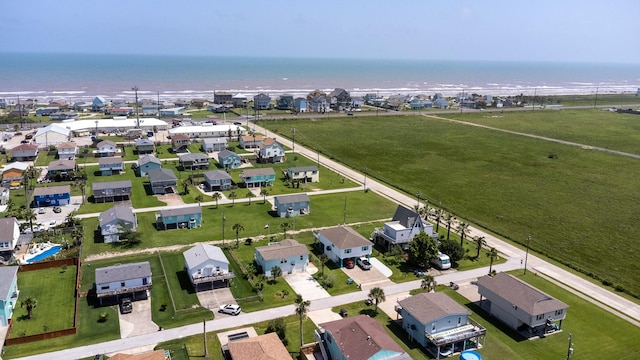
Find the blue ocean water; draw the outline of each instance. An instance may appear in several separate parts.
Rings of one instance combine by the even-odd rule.
[[[226,91],[251,95],[262,91],[274,96],[284,93],[303,95],[315,89],[330,90],[337,87],[344,88],[359,96],[372,91],[382,94],[404,93],[411,94],[441,92],[451,96],[462,91],[496,95],[525,93],[550,94],[574,94],[635,92],[640,85],[640,64],[542,63],[393,60],[210,57],[184,56],[104,55],[69,54],[8,54],[0,54],[0,97],[10,98],[22,96],[46,100],[56,99],[89,100],[98,94],[111,98],[133,98],[133,85],[140,89],[139,93],[143,98],[184,99],[213,96],[214,91]]]

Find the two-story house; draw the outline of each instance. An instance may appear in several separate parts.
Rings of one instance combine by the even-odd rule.
[[[298,113],[303,113],[307,112],[307,99],[306,99],[302,97],[299,97],[294,99],[294,111]]]
[[[110,140],[105,140],[101,141],[96,145],[97,149],[97,154],[101,157],[112,157],[116,155],[119,151],[119,150],[116,143]]]
[[[73,160],[77,154],[78,152],[78,148],[76,143],[74,142],[66,142],[58,144],[57,148],[58,156],[59,159],[66,159]]]
[[[270,186],[274,182],[276,178],[274,170],[271,168],[257,168],[253,169],[245,169],[240,173],[240,177],[246,188],[250,188],[266,186]]]
[[[14,161],[33,161],[37,157],[38,151],[38,146],[31,144],[21,144],[11,149],[12,157]]]
[[[134,145],[135,145],[136,150],[139,155],[147,154],[151,154],[155,151],[155,147],[154,142],[148,139],[144,139],[138,138],[139,139],[135,139]]]
[[[10,252],[14,250],[17,244],[20,234],[19,225],[15,217],[8,217],[6,218],[0,218],[0,252]]]
[[[170,229],[188,229],[200,227],[202,222],[202,208],[197,205],[189,205],[189,206],[178,208],[174,208],[162,209],[159,214],[156,214],[156,228],[165,230]]]
[[[221,170],[212,170],[204,173],[204,181],[203,183],[206,191],[223,191],[231,189],[233,185],[232,177],[226,172]]]
[[[240,147],[246,150],[247,149],[251,149],[258,148],[261,146],[264,139],[264,136],[260,135],[242,135],[240,138]]]
[[[271,97],[264,93],[260,93],[256,95],[255,95],[253,99],[254,101],[254,109],[259,110],[266,110],[271,108]]]
[[[330,107],[335,110],[340,110],[346,107],[350,107],[351,102],[351,98],[349,93],[345,89],[339,88],[335,88],[328,96],[330,103]]]
[[[221,248],[207,244],[200,243],[182,253],[185,260],[185,269],[196,292],[202,284],[208,284],[213,287],[215,282],[223,281],[228,283],[228,280],[236,276],[229,268],[229,261],[224,254]]]
[[[184,169],[192,170],[203,169],[208,169],[210,165],[210,161],[208,156],[204,154],[200,153],[189,153],[185,154],[179,155],[179,162],[180,166]]]
[[[292,217],[294,216],[305,215],[310,213],[310,201],[309,196],[305,193],[299,193],[301,194],[296,194],[276,196],[274,199],[274,206],[279,217],[284,218]]]
[[[5,327],[9,325],[9,320],[12,319],[14,309],[17,303],[19,292],[17,285],[17,280],[18,266],[0,266],[0,327]]]
[[[142,156],[138,159],[136,172],[141,176],[146,176],[150,170],[157,169],[161,168],[161,162],[158,158],[150,154]]]
[[[20,182],[23,180],[25,172],[29,167],[28,163],[17,162],[13,162],[8,164],[2,168],[2,186],[8,187],[11,183]]]
[[[171,137],[172,148],[174,153],[183,153],[188,151],[188,148],[191,142],[191,140],[188,135],[182,134],[176,134]]]
[[[383,229],[376,228],[373,235],[374,241],[388,251],[394,246],[400,246],[406,250],[409,244],[415,236],[424,231],[429,236],[434,237],[433,224],[423,220],[417,212],[402,205],[398,205],[395,213],[391,221],[385,223]]]
[[[95,269],[95,286],[96,294],[102,306],[103,298],[111,297],[115,297],[117,302],[126,297],[135,300],[148,298],[152,285],[152,275],[149,261],[142,262],[116,265]]]
[[[292,95],[283,94],[277,98],[276,104],[277,102],[276,108],[279,110],[293,110],[294,106],[294,99]]]
[[[305,245],[299,243],[295,240],[291,239],[285,239],[279,242],[273,242],[265,246],[255,247],[254,260],[261,270],[266,276],[271,276],[271,270],[276,266],[280,267],[283,273],[288,274],[295,272],[306,271],[308,264],[309,251]]]
[[[218,162],[220,166],[224,169],[232,169],[239,168],[242,163],[241,157],[235,152],[225,149],[218,153]]]
[[[102,157],[98,159],[99,168],[102,176],[106,176],[115,175],[119,174],[124,171],[124,164],[123,160],[121,156],[114,156],[110,157]]]
[[[131,207],[118,205],[101,213],[98,218],[99,222],[99,229],[105,243],[120,242],[120,235],[128,229],[135,232],[137,229],[137,218]]]
[[[70,185],[59,185],[61,186],[38,187],[33,190],[33,203],[35,207],[60,206],[69,205],[71,196],[71,189]]]
[[[230,340],[226,345],[229,355],[228,360],[256,360],[260,359],[267,360],[275,359],[280,360],[290,360],[293,358],[276,333],[267,333],[263,335],[252,337],[236,339]]]
[[[177,177],[172,170],[163,168],[159,168],[155,169],[149,170],[147,174],[149,179],[150,186],[153,194],[155,195],[160,194],[175,193],[175,189],[177,185]]]
[[[48,164],[47,171],[47,178],[51,180],[58,181],[66,181],[70,179],[77,170],[75,160],[71,159],[60,159],[52,161]]]
[[[313,232],[315,239],[319,243],[321,252],[325,254],[340,267],[353,268],[358,258],[364,257],[369,258],[372,252],[373,244],[357,232],[350,227],[341,226],[331,228]]]
[[[219,152],[225,150],[227,146],[227,139],[223,137],[216,137],[212,138],[204,138],[202,141],[202,150],[205,152]]]
[[[132,185],[131,180],[122,180],[118,181],[92,183],[93,199],[94,203],[112,202],[117,201],[130,200]]]
[[[285,150],[275,139],[271,138],[267,138],[263,140],[263,141],[257,154],[259,162],[266,163],[270,163],[283,162],[285,159]]]
[[[319,171],[317,166],[302,166],[298,167],[291,167],[286,170],[286,175],[289,180],[303,183],[314,182],[319,182]]]

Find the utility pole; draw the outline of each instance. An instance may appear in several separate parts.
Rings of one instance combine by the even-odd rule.
[[[344,201],[343,218],[343,225],[346,225],[346,219],[347,199],[345,195]]]
[[[594,104],[594,110],[597,107],[598,93],[599,88],[597,86],[596,90]]]
[[[419,210],[420,206],[420,202],[422,194],[422,193],[419,189],[416,193],[417,201],[417,210]]]
[[[571,357],[573,353],[572,334],[573,333],[570,333],[568,347],[566,360],[570,360]]]
[[[525,257],[524,270],[524,275],[526,275],[527,269],[527,263],[528,259],[529,247],[531,239],[531,236],[528,236],[527,239],[526,253]]]
[[[537,88],[534,88],[534,95],[532,101],[532,111],[536,110],[535,109],[535,100],[537,93]]]
[[[208,357],[207,339],[206,334],[206,319],[203,319],[203,332],[204,350],[204,357]]]
[[[366,193],[367,190],[367,183],[366,185],[367,180],[367,176],[368,168],[365,166],[363,170],[364,176],[364,181],[363,186]]]
[[[132,88],[132,89],[135,93],[135,97],[136,113],[136,127],[137,129],[140,128],[139,110],[138,105],[138,91],[139,89],[137,85]]]
[[[292,138],[293,138],[292,143],[293,147],[292,145],[292,152],[295,153],[295,133],[296,129],[294,128],[291,129],[292,134]]]
[[[224,249],[225,235],[224,237],[225,224],[225,220],[226,220],[224,215],[224,211],[222,211],[222,235],[223,247]]]

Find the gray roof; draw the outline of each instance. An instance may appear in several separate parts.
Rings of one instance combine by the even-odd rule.
[[[149,178],[150,182],[165,181],[177,181],[177,177],[172,170],[163,168],[156,168],[158,169],[153,169],[148,171],[147,174]]]
[[[126,206],[115,206],[103,212],[99,216],[99,222],[101,226],[111,223],[114,221],[123,221],[135,224],[135,216],[131,208]]]
[[[215,144],[217,143],[222,144],[226,144],[227,142],[226,138],[221,137],[219,138],[205,138],[203,139],[203,143],[208,144]]]
[[[198,244],[190,249],[186,250],[183,254],[186,264],[189,269],[197,269],[201,265],[207,261],[212,260],[227,264],[229,264],[229,262],[221,249],[218,247],[206,244]]]
[[[103,182],[93,183],[92,186],[93,191],[100,190],[110,189],[131,188],[132,184],[131,180],[121,180],[117,181]]]
[[[417,220],[421,220],[420,216],[414,211],[399,204],[391,221],[397,221],[406,228],[412,228],[416,221]]]
[[[186,161],[193,161],[197,160],[206,159],[208,160],[208,156],[204,154],[200,153],[189,153],[187,154],[179,155],[179,161],[183,162]]]
[[[7,218],[0,218],[0,241],[13,241],[14,227],[18,226],[16,217],[9,217]]]
[[[143,156],[138,159],[138,165],[140,166],[144,165],[148,163],[155,163],[161,165],[161,161],[156,157],[154,155],[148,154]]]
[[[256,247],[255,250],[257,252],[261,255],[263,259],[268,260],[287,258],[291,256],[296,256],[305,255],[309,253],[307,247],[299,243],[293,239],[285,239],[279,242],[273,243],[267,246]]]
[[[432,293],[421,293],[399,301],[398,304],[422,324],[430,323],[449,315],[458,314],[463,314],[470,315],[469,311],[445,294],[436,292]]]
[[[340,249],[344,249],[358,247],[363,246],[372,245],[372,243],[354,230],[352,228],[343,226],[339,226],[333,228],[325,229],[318,232],[328,239],[336,246]]]
[[[280,196],[276,196],[275,198],[279,204],[287,204],[303,202],[309,202],[309,196],[305,193],[299,193],[301,194],[284,195]]]
[[[18,266],[0,266],[0,300],[5,300],[12,294],[9,294],[13,280],[17,277]]]
[[[197,205],[193,205],[193,206],[169,209],[161,209],[161,217],[176,216],[183,215],[200,214],[202,213],[202,209],[201,207]]]
[[[96,145],[97,147],[98,148],[110,145],[115,147],[117,144],[114,142],[110,140],[104,140],[100,142]]]
[[[318,171],[318,168],[319,167],[311,165],[313,166],[305,166],[297,167],[293,167],[286,169],[290,172],[296,173],[298,172],[317,171]]]
[[[123,163],[123,160],[121,156],[115,156],[113,157],[100,157],[98,161],[99,165],[122,164],[120,163]]]
[[[70,185],[58,185],[60,186],[39,187],[35,188],[33,194],[35,196],[50,195],[61,194],[70,193]]]
[[[545,293],[507,273],[500,272],[494,276],[484,276],[478,279],[477,283],[479,288],[478,292],[485,297],[489,298],[483,290],[486,289],[529,314],[534,316],[547,313],[551,311],[568,308],[568,306],[562,302],[553,298]]]
[[[151,277],[151,271],[149,261],[134,263],[117,265],[101,268],[96,268],[95,273],[95,283],[100,284],[123,281],[127,280],[147,277]]]
[[[218,157],[219,159],[224,158],[231,156],[239,157],[239,155],[234,152],[227,149],[224,149],[218,153]]]
[[[154,144],[154,142],[148,139],[135,139],[135,146],[153,146]]]
[[[231,180],[232,178],[227,172],[220,170],[212,170],[214,171],[209,171],[204,173],[205,178],[207,181],[222,180],[227,179]]]
[[[271,174],[275,175],[273,168],[255,168],[253,169],[247,169],[243,171],[240,175],[242,177],[250,177],[260,175],[271,175]]]
[[[54,170],[64,170],[75,169],[76,165],[75,160],[63,159],[59,160],[53,161],[48,164],[48,169],[49,171]]]

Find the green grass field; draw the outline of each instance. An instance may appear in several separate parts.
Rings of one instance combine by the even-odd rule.
[[[628,254],[640,252],[640,244],[634,240],[638,233],[634,226],[640,194],[637,190],[636,175],[640,167],[637,159],[586,150],[580,148],[422,117],[404,117],[364,118],[357,117],[352,119],[278,121],[278,129],[296,128],[296,140],[311,148],[319,148],[323,153],[357,169],[367,168],[368,174],[411,195],[420,190],[431,204],[440,205],[458,216],[523,245],[530,235],[532,249],[593,276],[607,281],[636,294],[640,294],[640,263],[628,260]],[[557,154],[557,159],[549,159],[549,154]],[[275,122],[270,124],[272,132],[276,130]],[[537,112],[541,116],[550,112]]]

